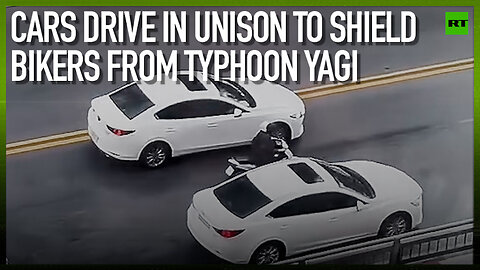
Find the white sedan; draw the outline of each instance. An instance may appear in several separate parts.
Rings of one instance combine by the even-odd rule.
[[[353,161],[330,163],[311,158],[296,158],[270,164],[242,174],[216,186],[197,192],[194,196],[187,215],[187,225],[190,232],[198,242],[215,255],[233,263],[245,263],[266,264],[273,263],[285,257],[316,249],[372,236],[391,236],[405,232],[419,225],[422,221],[422,189],[411,177],[396,168],[370,161]]]
[[[250,143],[260,130],[265,130],[274,136],[288,140],[300,137],[304,131],[303,124],[305,109],[303,102],[294,92],[278,84],[268,82],[256,83],[242,83],[229,80],[215,80],[211,76],[207,82],[202,81],[202,73],[196,73],[193,81],[189,81],[187,73],[179,72],[177,83],[166,77],[164,82],[135,82],[129,83],[106,95],[93,99],[88,114],[88,132],[95,145],[108,156],[122,160],[139,160],[148,167],[157,167],[165,163],[168,158],[189,153]]]

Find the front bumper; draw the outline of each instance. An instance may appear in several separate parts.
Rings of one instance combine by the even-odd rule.
[[[299,128],[298,128],[296,133],[294,134],[293,134],[292,138],[294,139],[298,138],[302,136],[304,132],[304,125],[305,124],[301,123]]]

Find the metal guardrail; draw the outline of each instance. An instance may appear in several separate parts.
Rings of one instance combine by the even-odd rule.
[[[366,264],[404,264],[425,261],[451,254],[473,249],[473,219],[470,219],[433,227],[414,231],[396,236],[369,241],[362,243],[345,246],[282,261],[276,264],[312,264],[327,263]]]

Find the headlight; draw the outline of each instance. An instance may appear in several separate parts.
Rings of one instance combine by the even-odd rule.
[[[299,113],[295,113],[290,115],[291,118],[296,119],[302,118],[304,115],[304,113],[300,112]]]
[[[414,201],[410,202],[413,206],[418,207],[421,205],[422,199],[422,195],[419,195]]]

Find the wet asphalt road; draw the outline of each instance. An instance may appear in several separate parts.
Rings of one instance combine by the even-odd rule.
[[[15,49],[23,50],[38,49],[75,49],[84,52],[90,49],[96,49],[105,59],[99,66],[106,72],[106,50],[111,49],[131,49],[138,52],[146,49],[163,51],[168,55],[173,48],[180,52],[185,49],[257,50],[264,52],[269,49],[282,50],[328,50],[332,52],[342,49],[349,50],[357,49],[360,56],[359,69],[361,77],[437,63],[473,57],[473,35],[457,36],[445,36],[445,23],[444,15],[446,11],[468,11],[473,14],[473,8],[464,7],[389,7],[395,17],[394,34],[400,32],[399,13],[402,9],[414,11],[418,19],[417,42],[406,45],[396,45],[335,44],[327,38],[321,44],[297,44],[296,39],[296,25],[293,18],[289,17],[289,43],[275,45],[267,44],[200,44],[191,37],[189,44],[162,44],[149,46],[142,44],[126,44],[121,47],[115,44],[86,45],[81,43],[43,46],[37,42],[32,45],[19,45],[7,38],[7,51]],[[86,126],[86,113],[93,97],[104,94],[123,84],[122,82],[110,83],[104,78],[101,82],[88,84],[78,82],[68,83],[14,83],[10,81],[12,71],[7,68],[6,141],[11,142],[82,129]],[[321,12],[325,20],[325,38],[332,30],[327,21],[334,10],[385,10],[385,8],[317,7],[227,7],[226,10],[247,10],[253,12],[259,10],[286,10],[290,15],[292,10],[316,10]],[[313,85],[308,80],[309,73],[306,61],[300,61],[299,74],[300,82],[287,84],[292,90]],[[168,7],[168,10],[187,10],[190,17],[190,33],[194,28],[193,10],[222,10],[222,7]],[[160,17],[154,22],[161,26],[161,15],[165,7],[126,7],[118,8],[109,6],[107,10],[156,10]],[[30,14],[32,10],[52,10],[61,11],[65,8],[44,7],[11,7],[6,10],[8,19],[13,12],[20,9]],[[105,7],[67,7],[81,16],[83,10],[105,10]],[[187,69],[187,58],[180,58],[180,69]],[[469,32],[473,33],[473,15],[470,14]],[[7,20],[7,37],[10,37],[11,20]],[[76,25],[80,38],[83,32],[82,24]],[[10,66],[11,56],[7,52],[7,66]],[[153,34],[161,38],[161,32]]]
[[[120,162],[104,158],[90,142],[13,156],[6,160],[7,198],[7,255],[11,263],[217,263],[221,261],[198,245],[187,231],[185,214],[193,194],[200,189],[216,184],[225,179],[224,172],[227,157],[247,152],[247,147],[206,152],[177,158],[161,170],[146,170],[133,163]],[[406,172],[417,180],[424,190],[424,221],[422,228],[473,217],[473,70],[412,81],[306,101],[307,112],[304,136],[293,143],[292,148],[297,155],[318,157],[333,161],[356,159],[369,159],[392,165]]]

